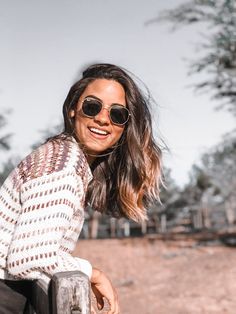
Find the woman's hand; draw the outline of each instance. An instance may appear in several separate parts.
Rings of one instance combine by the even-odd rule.
[[[91,280],[91,284],[92,290],[96,298],[97,302],[97,306],[99,310],[102,310],[104,306],[104,302],[103,298],[107,299],[108,303],[109,303],[110,307],[109,311],[105,314],[118,314],[120,313],[118,301],[118,297],[115,289],[112,285],[111,282],[107,276],[101,271],[99,269],[93,268],[92,273]]]

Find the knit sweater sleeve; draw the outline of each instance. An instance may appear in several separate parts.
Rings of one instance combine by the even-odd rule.
[[[92,268],[89,262],[83,259],[77,258],[71,255],[75,246],[83,224],[84,218],[84,201],[85,187],[84,178],[76,170],[74,166],[64,166],[58,171],[45,171],[33,178],[31,177],[23,183],[20,190],[21,200],[21,213],[18,218],[11,243],[9,248],[7,262],[7,268],[10,275],[19,278],[31,278],[29,279],[50,277],[57,272],[75,270],[79,270],[91,277]],[[39,154],[38,159],[43,163],[43,157]]]

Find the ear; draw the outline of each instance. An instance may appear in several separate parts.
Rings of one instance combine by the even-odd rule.
[[[75,115],[75,111],[73,110],[71,110],[69,114],[70,118],[73,118]]]

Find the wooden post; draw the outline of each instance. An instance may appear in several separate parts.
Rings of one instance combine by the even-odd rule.
[[[110,218],[110,237],[112,238],[116,237],[116,219],[114,218]]]
[[[167,230],[167,218],[165,213],[161,214],[161,231],[160,229],[161,233],[165,233]]]
[[[147,222],[146,221],[142,221],[141,224],[141,230],[142,234],[146,234],[147,232]]]
[[[24,313],[27,314],[90,314],[90,284],[89,279],[86,275],[79,271],[69,271],[57,273],[53,276],[50,282],[49,287],[46,283],[41,280],[32,281],[32,292],[29,301],[28,307]]]
[[[125,237],[129,237],[130,235],[130,222],[129,221],[125,221],[124,224],[124,235]]]
[[[52,314],[90,314],[90,285],[88,277],[79,271],[69,272],[64,272],[58,273],[53,276],[51,281],[52,289]]]
[[[96,239],[98,235],[99,219],[101,214],[99,212],[95,211],[94,212],[91,218],[90,225],[90,238],[92,239]]]

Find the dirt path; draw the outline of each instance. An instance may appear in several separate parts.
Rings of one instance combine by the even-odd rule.
[[[121,314],[195,314],[200,313],[209,314],[214,313],[221,314],[225,313],[230,314],[236,314],[236,249],[229,248],[221,246],[199,246],[192,241],[168,242],[152,239],[132,238],[134,239],[112,240],[80,240],[76,252],[80,257],[87,258],[93,265],[105,271],[111,278],[118,291],[122,310]]]

